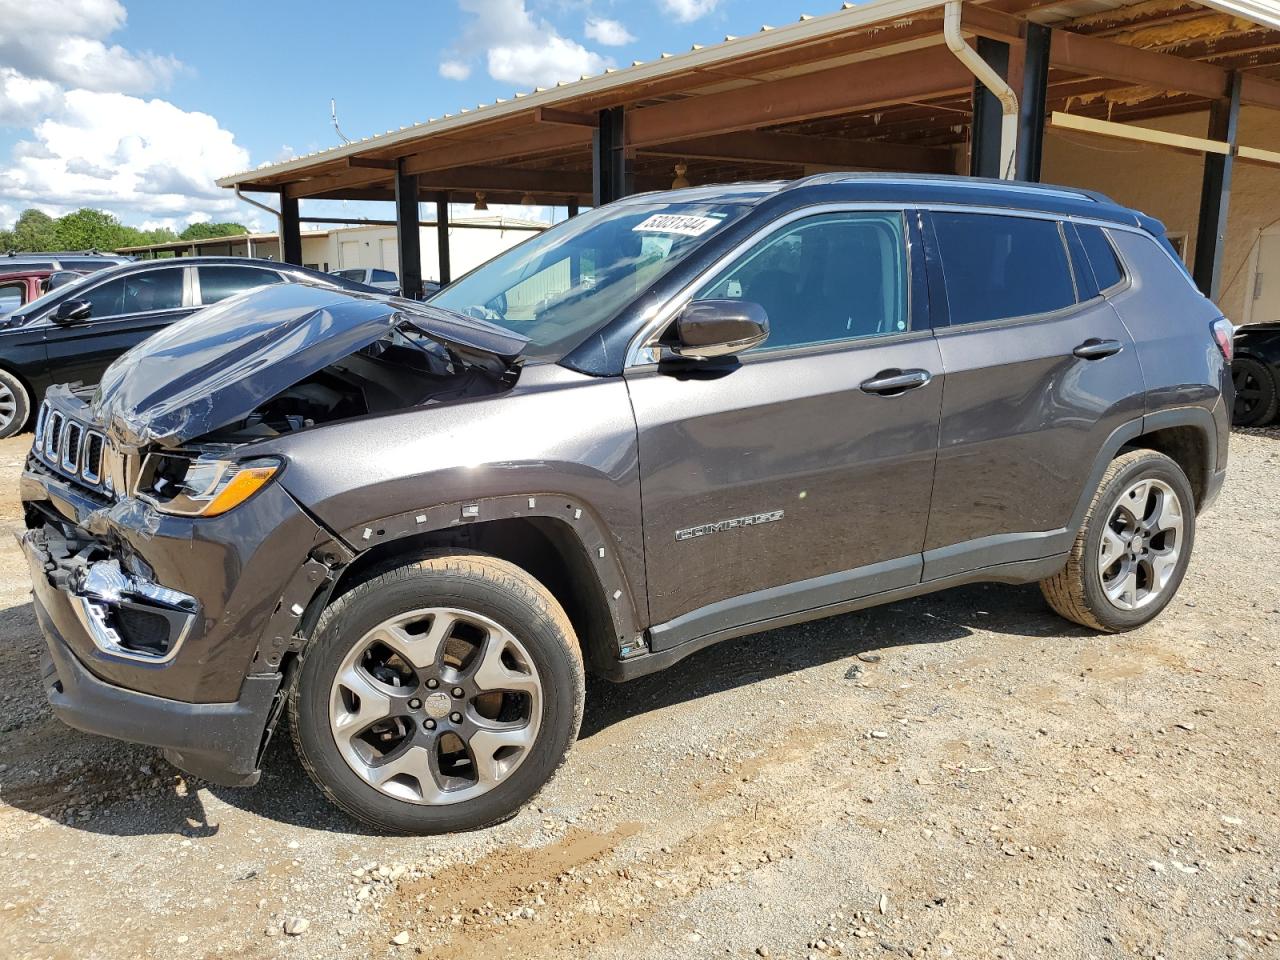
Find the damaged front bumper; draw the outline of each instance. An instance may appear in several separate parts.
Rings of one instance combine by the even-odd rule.
[[[96,734],[159,747],[175,765],[216,783],[255,783],[261,754],[282,706],[287,654],[298,647],[313,600],[321,603],[334,561],[326,550],[343,550],[277,484],[225,516],[205,519],[167,516],[130,497],[112,501],[51,470],[33,455],[21,478],[27,529],[19,538],[30,568],[36,614],[48,645],[44,685],[55,714],[69,725]]]

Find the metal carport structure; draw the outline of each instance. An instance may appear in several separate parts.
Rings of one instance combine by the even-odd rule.
[[[1217,291],[1234,161],[1280,164],[1280,154],[1236,142],[1241,105],[1280,109],[1280,3],[1266,0],[877,0],[743,37],[543,89],[218,180],[224,188],[277,194],[285,259],[300,258],[299,200],[316,199],[395,201],[399,224],[400,276],[406,292],[421,288],[417,204],[436,202],[438,223],[447,225],[449,200],[568,205],[604,203],[631,192],[670,187],[676,178],[696,184],[755,179],[784,179],[830,169],[965,173],[1039,178],[1045,128],[1050,125],[1204,155],[1195,277],[1207,294]],[[1202,138],[1178,136],[1134,125],[1139,120],[1207,110],[1210,120]],[[447,229],[440,229],[442,281],[448,282]]]

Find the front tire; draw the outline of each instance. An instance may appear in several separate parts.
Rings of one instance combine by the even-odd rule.
[[[1115,632],[1133,629],[1155,618],[1173,598],[1183,578],[1190,559],[1195,529],[1195,501],[1189,482],[1178,464],[1163,454],[1147,450],[1133,450],[1114,459],[1105,472],[1062,571],[1039,583],[1049,605],[1064,618],[1099,631]]]
[[[23,383],[15,376],[7,371],[0,369],[0,439],[6,439],[19,433],[26,425],[30,415],[31,408],[29,395]]]
[[[401,566],[358,584],[327,607],[305,652],[289,701],[294,741],[301,763],[326,796],[347,812],[377,829],[401,833],[431,834],[483,828],[511,817],[539,791],[562,763],[579,729],[584,698],[583,666],[577,640],[562,607],[542,584],[514,565],[487,555],[452,552]]]

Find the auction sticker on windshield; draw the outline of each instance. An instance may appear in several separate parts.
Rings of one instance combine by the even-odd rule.
[[[633,232],[648,232],[700,236],[717,225],[720,221],[713,218],[690,215],[664,214],[655,214],[633,227]]]

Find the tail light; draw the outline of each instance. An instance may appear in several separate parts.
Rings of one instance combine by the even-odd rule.
[[[1220,318],[1212,324],[1211,328],[1213,337],[1225,360],[1230,363],[1233,358],[1234,346],[1233,342],[1234,328],[1231,322],[1225,318]]]

